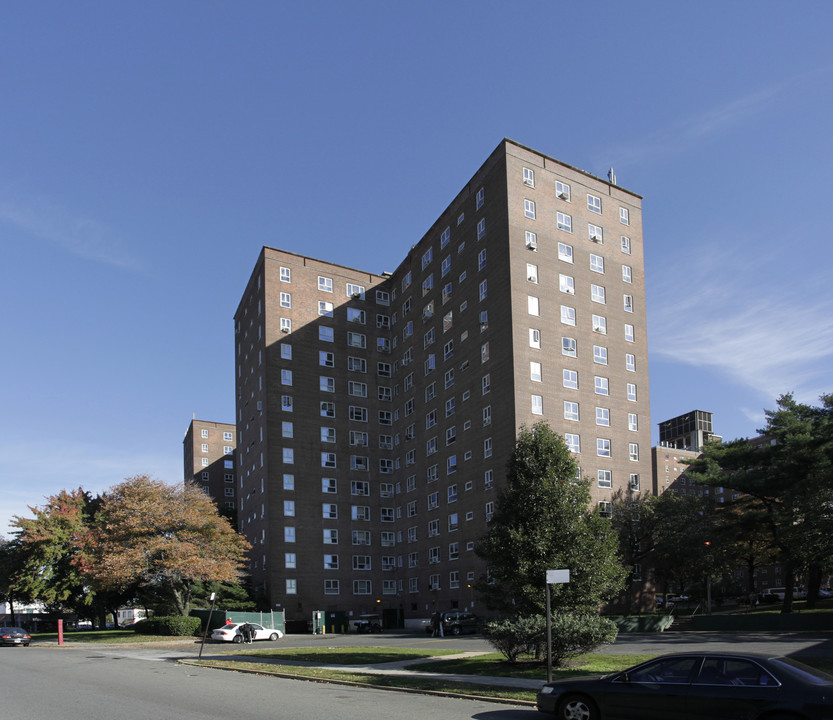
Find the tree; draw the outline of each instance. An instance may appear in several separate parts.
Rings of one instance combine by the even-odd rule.
[[[31,599],[21,588],[18,576],[24,560],[20,539],[7,540],[0,535],[0,602],[8,602],[11,616],[11,625],[16,625],[15,614],[15,602],[25,602]]]
[[[626,581],[626,608],[634,607],[634,588],[644,588],[644,583],[638,582],[639,578],[636,574],[636,569],[641,568],[643,578],[654,550],[656,517],[654,511],[655,496],[642,497],[630,492],[617,491],[613,497],[613,507],[611,524],[618,537],[620,558],[623,564],[628,570]]]
[[[578,477],[577,464],[562,438],[544,422],[520,430],[516,444],[508,462],[506,487],[497,499],[494,513],[487,532],[477,545],[476,552],[488,563],[488,576],[480,579],[476,587],[490,608],[514,615],[541,615],[545,613],[545,572],[550,569],[570,569],[570,581],[553,593],[553,609],[594,612],[621,589],[625,572],[617,556],[617,540],[608,520],[601,517],[595,508],[590,510],[590,480]]]
[[[808,597],[811,603],[815,599],[823,569],[829,569],[833,551],[833,395],[822,395],[820,407],[797,403],[790,393],[778,398],[776,411],[765,410],[767,424],[759,433],[769,439],[767,443],[751,443],[743,439],[725,443],[711,443],[705,447],[703,457],[691,463],[692,475],[702,484],[731,488],[757,501],[779,561],[785,565],[786,590],[782,612],[792,612],[793,580],[798,572],[806,572],[810,581]]]
[[[168,595],[178,613],[188,615],[194,584],[211,581],[234,582],[239,580],[249,545],[218,513],[215,503],[198,487],[191,484],[172,486],[139,474],[115,486],[102,497],[101,510],[87,540],[88,551],[81,561],[84,571],[101,587],[117,590],[136,584],[140,587],[152,587]]]

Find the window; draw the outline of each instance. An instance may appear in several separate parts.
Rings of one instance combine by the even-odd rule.
[[[484,395],[490,392],[490,374],[488,373],[482,377],[481,384],[481,394]]]
[[[563,387],[573,389],[578,389],[578,376],[577,371],[563,369]]]
[[[487,284],[487,280],[483,280],[479,286],[479,300],[482,301],[487,298],[488,291]]]
[[[624,310],[626,312],[633,313],[633,298],[631,295],[625,294],[623,297]]]
[[[358,299],[365,300],[365,287],[356,284],[348,283],[346,285],[346,295],[353,298]]]
[[[297,560],[296,553],[285,553],[285,567],[289,569],[296,568],[297,564]]]
[[[601,214],[602,210],[601,203],[601,198],[588,193],[587,198],[587,207],[589,211],[599,214]]]
[[[434,285],[433,280],[433,273],[430,273],[424,280],[422,284],[422,295],[423,297],[429,293],[433,289]]]
[[[580,453],[580,436],[577,434],[568,434],[570,433],[564,435],[566,445],[571,452],[576,453]]]
[[[292,346],[287,343],[281,343],[280,347],[281,351],[281,358],[283,359],[292,360]],[[208,437],[207,431],[203,431],[206,433],[203,437]]]
[[[293,423],[284,421],[282,424],[282,437],[287,438],[293,438]]]
[[[294,464],[294,450],[291,448],[283,448],[282,453],[283,463],[288,464]]]
[[[539,298],[532,296],[528,296],[528,314],[535,316],[540,316]]]
[[[631,431],[638,431],[638,418],[637,414],[633,413],[628,413],[628,429]]]
[[[625,356],[625,360],[626,370],[631,372],[635,372],[635,355],[628,353]]]
[[[353,580],[353,595],[368,595],[372,594],[372,585],[371,580],[367,579],[368,580]]]
[[[352,357],[348,357],[348,371],[366,373],[367,367],[366,360],[363,358],[354,357],[350,356]]]
[[[601,470],[601,469],[597,471],[597,481],[598,487],[603,488],[612,488],[612,471],[608,470]]]
[[[366,314],[364,310],[360,310],[352,308],[347,308],[347,318],[348,322],[355,322],[361,324],[366,324]]]
[[[591,300],[598,303],[605,304],[605,288],[602,286],[591,284]]]
[[[534,187],[534,170],[524,167],[523,170],[523,184],[530,187]]]
[[[371,570],[371,557],[367,555],[352,555],[352,568],[354,571],[361,570]]]
[[[590,267],[591,271],[604,274],[604,259],[600,256],[591,253],[590,258]]]
[[[483,444],[484,450],[484,458],[488,458],[492,456],[493,450],[493,442],[491,437],[485,439]]]
[[[558,243],[558,258],[563,261],[573,263],[573,249],[570,245],[562,243]]]
[[[482,424],[484,427],[491,424],[491,406],[490,405],[483,407],[482,414]]]
[[[594,315],[592,317],[592,327],[593,331],[602,334],[607,334],[606,318],[602,316]]]
[[[446,401],[445,406],[445,413],[446,417],[448,417],[455,413],[456,405],[456,401],[453,396]]]
[[[557,228],[564,231],[568,232],[572,232],[572,219],[570,215],[561,212],[557,212],[556,219],[557,217]]]
[[[333,293],[333,283],[332,279],[327,277],[319,276],[318,279],[318,290]]]
[[[595,394],[608,396],[609,392],[609,383],[608,378],[598,376],[594,376],[594,382]]]
[[[320,434],[321,442],[334,443],[336,442],[336,432],[335,428],[325,427],[320,427]]]
[[[291,323],[291,319],[282,317],[280,320],[280,329],[282,333],[290,333],[292,329]]]
[[[634,461],[639,461],[639,448],[637,443],[629,443],[629,460]]]
[[[625,340],[628,342],[634,342],[634,326],[630,324],[625,324],[624,328],[625,336]]]
[[[201,437],[204,438],[208,438],[209,436],[209,431],[206,429],[202,429],[201,432]]]
[[[392,367],[390,363],[382,362],[377,362],[377,375],[381,377],[391,377],[392,373]]]
[[[486,265],[486,250],[484,247],[478,254],[478,270],[484,269]]]
[[[532,414],[540,415],[543,414],[543,401],[542,396],[538,395],[531,395],[531,410]]]
[[[325,392],[335,392],[335,381],[333,377],[319,376],[319,387],[320,391]]]
[[[596,425],[603,426],[610,426],[610,412],[608,408],[596,407]]]
[[[376,303],[380,305],[389,306],[390,304],[390,293],[384,291],[376,290]]]
[[[603,231],[601,227],[593,224],[588,224],[588,236],[591,241],[599,244],[603,244]]]
[[[560,308],[561,322],[566,325],[575,326],[576,324],[576,312],[575,308],[567,306],[562,305]]]
[[[331,402],[320,402],[320,415],[324,417],[335,417],[335,404]]]
[[[525,242],[527,249],[533,250],[533,251],[537,250],[537,237],[536,233],[529,231],[525,231]]]
[[[334,529],[323,529],[323,544],[338,544],[338,530]]]
[[[485,218],[482,218],[477,224],[476,233],[477,231],[477,239],[478,241],[485,237],[486,223]]]
[[[602,346],[594,346],[594,362],[599,364],[608,365],[608,357],[607,348]]]
[[[291,308],[291,294],[286,292],[281,292],[279,300],[280,307],[287,308]]]
[[[579,421],[579,404],[575,402],[564,401],[564,419],[574,421]]]
[[[531,381],[536,382],[542,382],[542,367],[540,362],[530,361],[530,377]]]
[[[627,399],[630,401],[637,401],[637,389],[635,384],[627,383]]]
[[[630,238],[625,236],[620,236],[620,248],[623,253],[630,255],[631,253],[631,243]]]
[[[529,345],[531,348],[540,349],[541,347],[541,336],[539,330],[530,328],[529,331]]]
[[[559,287],[560,291],[570,294],[575,294],[575,289],[574,278],[563,274],[559,274]]]
[[[567,337],[562,337],[562,354],[566,356],[573,357],[577,357],[577,343],[575,339]]]
[[[348,391],[350,395],[358,397],[367,398],[367,384],[362,382],[352,381],[348,381]]]
[[[327,367],[334,367],[334,354],[331,352],[319,351],[319,365]]]
[[[447,467],[446,471],[448,475],[456,472],[457,468],[457,455],[452,455],[447,458]]]
[[[612,518],[612,503],[609,501],[599,501],[598,503],[599,513],[601,517],[606,518]]]
[[[334,342],[334,331],[332,327],[319,326],[319,340],[326,342]]]
[[[632,283],[632,271],[631,267],[627,265],[622,265],[622,278],[623,282],[628,283]]]
[[[524,198],[524,217],[531,219],[535,219],[536,215],[535,202]]]
[[[629,225],[629,212],[628,208],[620,207],[619,210],[619,218],[621,223],[625,225]]]
[[[295,533],[295,527],[285,526],[284,529],[284,541],[288,543],[294,543],[296,538]]]
[[[629,484],[630,490],[634,492],[639,492],[640,488],[640,478],[639,474],[631,473],[630,475]]]
[[[423,270],[429,265],[433,258],[433,250],[430,246],[424,253],[422,257],[422,268]]]
[[[481,187],[476,194],[476,210],[480,209],[483,206],[485,197],[485,190]]]
[[[454,385],[455,378],[454,375],[454,369],[450,369],[445,372],[444,379],[444,388],[448,389]]]
[[[347,344],[352,347],[361,348],[366,348],[366,337],[364,334],[352,332],[347,332]]]
[[[281,384],[291,386],[292,384],[292,370],[281,369]]]
[[[611,440],[602,438],[597,438],[597,455],[601,457],[611,457]]]
[[[444,258],[441,265],[441,277],[445,277],[449,273],[451,269],[451,256],[449,255]]]
[[[555,186],[556,196],[560,199],[570,202],[570,185],[556,180]]]
[[[321,466],[328,468],[336,468],[336,453],[322,452],[321,455]]]

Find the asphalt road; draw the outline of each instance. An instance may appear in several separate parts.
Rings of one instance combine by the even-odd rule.
[[[540,716],[536,710],[484,702],[279,679],[182,665],[163,659],[173,651],[123,647],[34,647],[26,648],[0,648],[0,676],[4,679],[0,715],[5,720],[311,720],[336,718],[343,720],[422,720],[429,716],[449,720],[531,720]]]

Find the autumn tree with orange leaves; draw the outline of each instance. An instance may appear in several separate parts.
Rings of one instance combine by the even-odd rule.
[[[218,512],[216,505],[199,487],[191,484],[172,486],[144,475],[137,475],[115,486],[102,496],[100,508],[85,543],[85,551],[78,562],[83,571],[98,587],[114,590],[131,586],[150,587],[169,595],[178,612],[186,616],[189,612],[194,583],[209,581],[239,582],[245,563],[245,555],[250,546]]]

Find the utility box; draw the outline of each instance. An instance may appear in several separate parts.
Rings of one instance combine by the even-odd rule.
[[[326,611],[320,610],[315,610],[312,614],[312,633],[317,635],[326,633]]]

